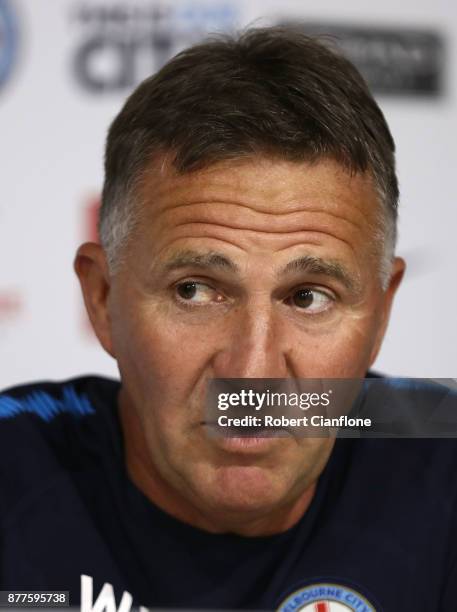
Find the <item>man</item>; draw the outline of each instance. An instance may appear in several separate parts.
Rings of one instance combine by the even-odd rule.
[[[0,401],[2,446],[0,514],[2,521],[0,585],[3,590],[70,590],[70,601],[98,609],[136,605],[166,608],[431,611],[457,609],[455,518],[457,453],[454,441],[410,440],[337,440],[331,437],[228,437],[210,435],[204,407],[207,384],[213,379],[302,379],[363,378],[377,356],[405,265],[394,253],[398,189],[394,166],[394,143],[381,112],[353,65],[320,44],[290,29],[251,29],[238,38],[218,38],[186,50],[138,87],[111,126],[107,143],[99,244],[83,244],[74,260],[89,316],[101,345],[118,363],[122,383],[92,377],[7,390]]]

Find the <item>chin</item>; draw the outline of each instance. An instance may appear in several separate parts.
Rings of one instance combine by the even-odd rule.
[[[255,466],[225,466],[217,469],[210,482],[205,486],[205,490],[202,496],[215,510],[230,512],[265,512],[279,505],[287,493],[287,487],[265,469]]]

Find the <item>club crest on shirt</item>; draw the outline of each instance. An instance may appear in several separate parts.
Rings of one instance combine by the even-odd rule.
[[[345,586],[333,583],[323,583],[310,584],[295,591],[282,602],[276,612],[348,612],[352,611],[359,612],[376,612],[375,608],[366,598],[356,591]]]

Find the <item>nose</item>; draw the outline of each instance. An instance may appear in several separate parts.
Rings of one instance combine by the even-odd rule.
[[[279,314],[275,312],[273,304],[265,304],[261,306],[253,302],[241,307],[234,313],[223,337],[222,345],[213,359],[213,374],[215,378],[288,378],[293,376],[290,364],[286,330]]]

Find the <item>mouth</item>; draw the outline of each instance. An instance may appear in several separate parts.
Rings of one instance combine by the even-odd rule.
[[[206,435],[211,441],[214,444],[222,449],[234,452],[267,450],[275,446],[283,439],[292,437],[291,432],[283,428],[262,428],[248,425],[238,426],[222,427],[216,423],[206,421],[201,423]]]

